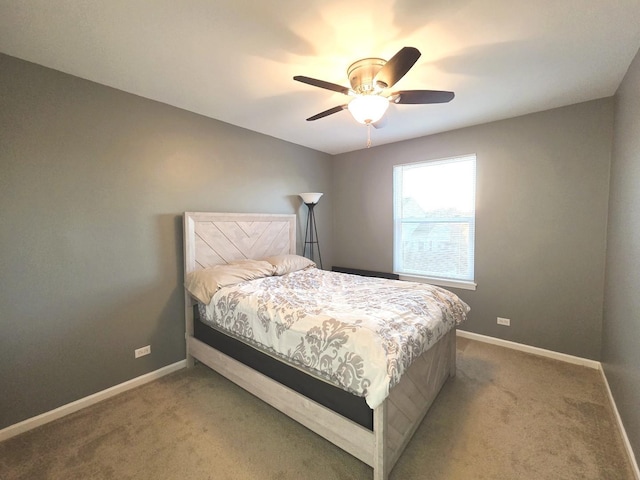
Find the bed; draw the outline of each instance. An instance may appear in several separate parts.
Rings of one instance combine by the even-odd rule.
[[[198,360],[373,468],[374,480],[385,480],[448,377],[455,375],[455,324],[444,330],[427,350],[411,359],[391,383],[374,388],[369,381],[363,390],[357,390],[357,382],[336,386],[327,374],[325,379],[321,370],[313,371],[311,367],[282,360],[278,352],[255,349],[250,336],[245,337],[211,324],[205,326],[207,313],[206,300],[198,301],[185,289],[186,346],[188,366]],[[192,272],[202,273],[218,265],[236,264],[247,259],[263,259],[276,256],[284,257],[296,255],[296,215],[187,212],[184,216],[184,254],[185,278],[193,276]],[[321,271],[311,267],[278,277],[274,276],[239,284],[240,293],[232,292],[236,299],[246,294],[242,291],[256,289],[261,282],[274,291],[281,282],[303,281],[307,283],[330,281],[340,282],[350,280],[342,277],[338,279],[328,276],[346,274]],[[469,308],[461,302],[456,307],[463,318]],[[232,295],[230,286],[219,290],[219,295]],[[381,282],[394,282],[390,280],[375,279]],[[370,329],[361,328],[368,335]]]

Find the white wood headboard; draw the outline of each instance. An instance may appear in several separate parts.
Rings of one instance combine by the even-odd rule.
[[[242,259],[261,259],[269,256],[296,252],[296,216],[292,214],[210,213],[206,212],[185,212],[184,217],[184,248],[185,274],[198,269]]]

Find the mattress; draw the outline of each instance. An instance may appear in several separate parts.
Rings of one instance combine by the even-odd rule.
[[[370,408],[374,408],[382,402],[412,362],[447,333],[465,320],[469,307],[451,292],[435,286],[377,278],[364,277],[310,268],[278,276],[266,277],[219,288],[209,304],[200,306],[200,319],[217,330],[221,330],[264,353],[358,397],[363,397]]]

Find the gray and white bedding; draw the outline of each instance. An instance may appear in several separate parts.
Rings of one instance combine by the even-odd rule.
[[[351,275],[310,268],[276,276],[269,276],[222,287],[214,294],[209,305],[199,304],[201,320],[215,328],[225,331],[263,351],[356,395],[365,397],[367,403],[372,409],[381,404],[412,362],[453,328],[465,320],[469,307],[451,292],[431,285]]]

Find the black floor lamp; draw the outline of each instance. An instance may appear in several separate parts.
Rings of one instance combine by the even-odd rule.
[[[303,252],[303,256],[305,256],[315,262],[314,253],[314,249],[317,249],[320,269],[322,269],[322,263],[315,219],[314,208],[323,194],[321,193],[300,193],[299,195],[308,208],[308,214],[305,232],[305,236]]]

